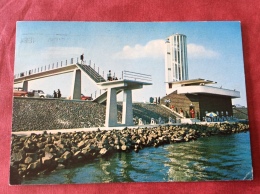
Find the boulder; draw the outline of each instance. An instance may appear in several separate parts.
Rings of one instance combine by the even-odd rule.
[[[102,155],[103,155],[107,154],[108,150],[106,148],[102,148],[99,153]]]
[[[40,169],[41,165],[40,161],[38,159],[37,161],[32,163],[28,165],[27,170],[31,170],[34,171]]]
[[[65,165],[64,165],[60,163],[59,163],[56,168],[58,170],[66,168],[65,167]]]
[[[25,156],[25,151],[21,150],[20,151],[16,153],[12,153],[11,158],[13,162],[18,162],[19,163],[24,160],[26,155]]]
[[[60,157],[62,158],[66,160],[67,160],[72,157],[72,156],[71,152],[67,151]]]
[[[121,148],[121,150],[126,151],[127,150],[127,146],[126,145],[122,145]]]
[[[45,152],[45,156],[44,157],[43,156],[41,160],[43,165],[47,165],[47,166],[51,164],[53,157],[54,157],[52,153],[48,152]]]
[[[81,149],[85,146],[85,142],[84,141],[80,141],[77,145],[78,148]]]
[[[34,162],[36,161],[32,159],[34,158],[28,157],[26,157],[24,161],[25,164],[29,164]]]

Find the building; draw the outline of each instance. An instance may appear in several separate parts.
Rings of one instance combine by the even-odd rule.
[[[183,118],[195,118],[200,120],[204,119],[207,113],[212,112],[216,113],[219,118],[227,119],[233,116],[232,103],[232,98],[240,98],[240,92],[235,90],[225,89],[221,87],[213,87],[212,84],[216,84],[216,82],[199,78],[197,79],[189,79],[188,72],[187,51],[187,47],[186,36],[181,34],[175,34],[167,38],[166,42],[165,61],[165,74],[166,96],[162,98],[161,102],[168,106],[178,113],[183,112]],[[196,114],[190,114],[192,109]]]
[[[166,39],[165,46],[166,44],[165,61],[165,72],[166,84],[166,93],[170,93],[172,87],[172,83],[171,82],[175,81],[188,80],[188,70],[187,51],[186,36],[182,34],[175,34],[171,36],[170,36]]]

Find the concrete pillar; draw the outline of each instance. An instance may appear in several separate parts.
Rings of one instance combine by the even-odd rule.
[[[23,81],[23,89],[24,91],[28,91],[28,81]]]
[[[117,97],[116,89],[114,88],[108,88],[107,90],[107,94],[106,111],[106,115],[105,126],[108,127],[113,127],[118,126],[117,121]]]
[[[130,89],[124,89],[123,100],[123,105],[122,120],[122,124],[124,124],[128,126],[130,126],[134,125],[133,121],[133,117],[132,102],[132,90]]]
[[[74,70],[74,73],[72,83],[72,88],[73,86],[71,94],[72,99],[81,99],[81,70],[77,69],[78,70]]]

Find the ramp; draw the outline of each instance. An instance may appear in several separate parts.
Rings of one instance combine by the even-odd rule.
[[[86,65],[77,63],[76,65],[77,65],[79,69],[80,69],[90,77],[93,81],[97,83],[104,82],[106,81],[98,72],[89,65]]]

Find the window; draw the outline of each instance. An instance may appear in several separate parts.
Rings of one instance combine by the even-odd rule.
[[[172,88],[172,83],[169,83],[169,88]]]

